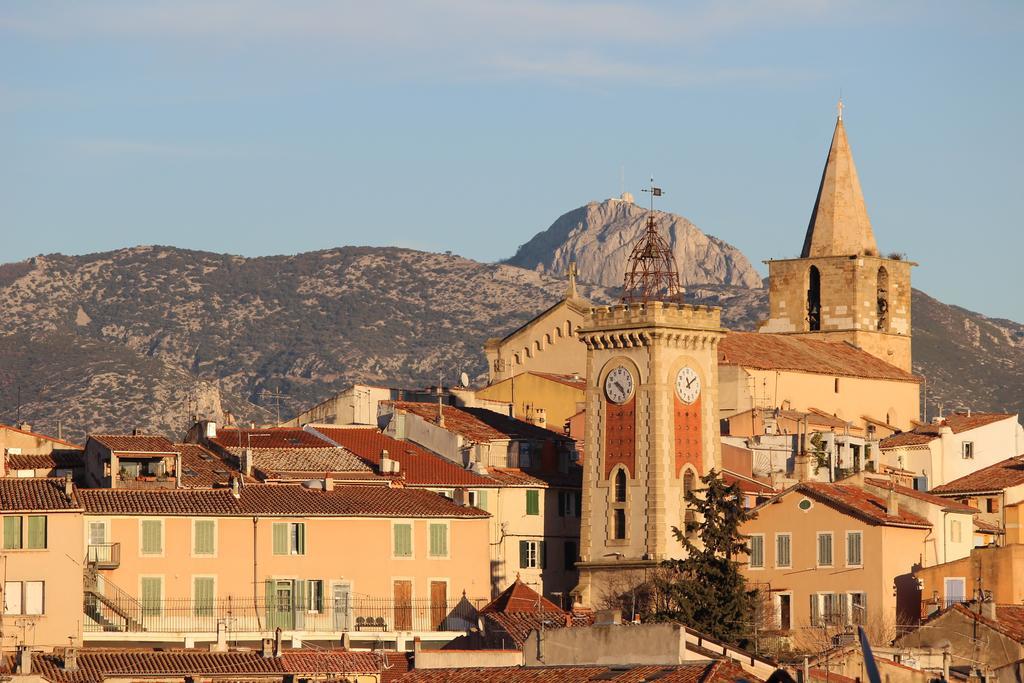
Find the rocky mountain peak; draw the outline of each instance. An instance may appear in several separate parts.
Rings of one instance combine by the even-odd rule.
[[[632,196],[627,193],[623,197],[588,203],[561,216],[548,228],[525,243],[507,263],[556,275],[566,272],[570,262],[576,260],[580,280],[610,287],[622,286],[627,258],[634,243],[645,227],[648,210],[634,203]],[[762,279],[748,259],[735,247],[702,231],[685,217],[656,210],[655,215],[659,227],[673,251],[680,273],[680,281],[684,286],[698,284],[721,284],[755,288],[761,287]]]

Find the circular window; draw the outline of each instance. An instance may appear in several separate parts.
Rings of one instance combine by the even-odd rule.
[[[805,498],[801,500],[798,504],[799,510],[806,511],[810,510],[813,504],[811,500]]]

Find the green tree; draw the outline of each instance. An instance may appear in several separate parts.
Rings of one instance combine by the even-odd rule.
[[[757,592],[748,588],[737,558],[745,557],[747,549],[746,538],[740,531],[740,525],[756,516],[743,507],[743,496],[737,485],[727,485],[714,470],[700,479],[704,487],[687,493],[686,502],[695,514],[686,520],[685,531],[673,526],[673,533],[687,551],[685,559],[667,560],[662,563],[662,570],[653,580],[655,597],[652,603],[653,612],[647,619],[655,621],[677,621],[725,642],[743,645],[752,633],[756,607]]]

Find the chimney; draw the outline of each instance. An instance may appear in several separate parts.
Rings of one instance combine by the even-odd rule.
[[[18,427],[21,430],[27,432],[31,432],[32,430],[32,426],[30,423],[26,422],[21,422]]]
[[[274,642],[275,642],[273,638],[263,638],[262,641],[262,654],[263,658],[268,659],[273,657],[274,647]]]
[[[73,495],[73,490],[74,490],[72,477],[71,473],[66,473],[64,479],[64,492],[66,496],[70,499]]]
[[[995,600],[989,599],[981,602],[980,605],[980,615],[986,619],[993,621],[998,621],[997,614],[996,605]]]
[[[240,480],[238,477],[232,476],[230,480],[230,489],[232,494],[235,499],[240,499],[240,495],[241,489]]]
[[[886,511],[887,515],[894,517],[899,517],[899,505],[895,489],[895,484],[891,481],[887,492]]]
[[[325,473],[324,484],[324,491],[334,491],[334,479],[330,475],[330,473]]]
[[[241,467],[242,473],[246,476],[252,476],[253,457],[251,448],[244,448],[241,458]]]
[[[274,647],[274,657],[280,657],[282,652],[282,631],[280,627],[275,628]]]
[[[207,421],[204,426],[205,434],[206,439],[212,439],[216,437],[217,433],[217,423],[214,421]]]
[[[420,636],[416,636],[413,640],[414,664],[415,666],[415,656],[421,652],[422,645]]]
[[[28,647],[24,645],[18,646],[17,654],[18,658],[17,662],[18,674],[25,676],[32,674],[32,654]]]
[[[132,436],[139,436],[143,434],[142,430],[141,429],[136,427],[132,429]]]
[[[68,647],[64,649],[63,664],[63,670],[71,672],[78,670],[77,657],[78,649],[74,647]]]
[[[216,642],[211,644],[210,649],[211,652],[227,652],[228,650],[226,635],[226,626],[224,622],[219,620],[216,626]]]

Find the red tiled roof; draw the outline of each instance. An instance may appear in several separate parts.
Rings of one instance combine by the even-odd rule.
[[[217,435],[210,441],[223,448],[245,448],[249,447],[256,449],[281,448],[285,449],[308,448],[325,448],[331,445],[316,435],[300,428],[285,427],[281,428],[275,427],[260,429],[243,429],[222,426],[218,428]]]
[[[665,666],[653,665],[615,667],[601,666],[575,666],[513,667],[446,669],[415,669],[396,680],[402,683],[585,683],[593,681],[611,681],[615,683],[644,683],[650,681],[661,683],[732,683],[739,679],[758,681],[732,662],[720,661]]]
[[[830,375],[917,382],[921,382],[920,378],[849,344],[822,341],[794,335],[741,332],[730,331],[719,343],[719,363],[769,370],[788,370]]]
[[[0,511],[6,512],[29,511],[69,511],[82,509],[74,490],[69,497],[65,492],[64,480],[52,478],[1,478],[0,483]]]
[[[381,669],[379,657],[372,653],[335,650],[317,651],[298,650],[286,651],[279,657],[265,658],[257,651],[212,652],[208,650],[172,650],[166,651],[123,649],[79,650],[77,657],[78,670],[66,671],[63,667],[63,657],[57,653],[33,653],[33,673],[39,674],[43,679],[57,683],[99,683],[107,678],[150,677],[214,676],[222,680],[225,676],[237,681],[236,676],[281,679],[287,674],[334,673],[378,673]],[[12,663],[13,658],[8,660],[8,668]]]
[[[583,614],[577,615],[566,612],[517,579],[486,606],[478,612],[490,626],[492,630],[496,628],[506,633],[517,647],[521,648],[530,632],[542,628],[548,629],[589,625],[592,621],[592,614]]]
[[[567,441],[568,437],[544,428],[483,408],[458,407],[444,405],[442,409],[445,430],[459,434],[471,442],[486,442],[511,439],[545,441],[552,440]],[[421,403],[401,401],[381,402],[392,406],[396,409],[414,414],[428,421],[436,422],[438,406],[434,403]]]
[[[1002,491],[1008,488],[1024,484],[1024,454],[1022,454],[996,463],[931,489],[931,493],[945,496],[951,494],[982,493]]]
[[[1019,643],[1024,644],[1024,605],[1006,604],[996,604],[996,620],[989,619],[968,606],[961,603],[956,603],[951,610],[976,620],[1003,634]],[[943,612],[927,622],[930,623],[947,612]]]
[[[1006,419],[1015,418],[1016,414],[1004,413],[955,413],[947,416],[937,423],[920,424],[905,432],[899,432],[881,440],[879,448],[886,449],[904,446],[926,444],[940,436],[941,427],[948,427],[956,434],[1000,421]]]
[[[13,470],[71,469],[84,467],[84,452],[79,449],[68,449],[64,450],[55,450],[47,454],[7,454],[7,470]]]
[[[545,611],[564,613],[560,608],[536,592],[518,578],[488,604],[479,610],[479,614],[494,613],[530,612]]]
[[[767,484],[750,478],[727,471],[722,471],[722,480],[727,484],[736,484],[742,492],[761,496],[770,495],[774,495],[778,492]]]
[[[886,501],[856,486],[815,482],[802,482],[779,494],[776,498],[795,492],[803,493],[839,511],[856,516],[871,524],[908,527],[928,528],[932,526],[928,520],[910,512],[901,507],[897,516],[892,516],[887,513]],[[759,507],[770,505],[770,500]]]
[[[379,470],[382,449],[387,450],[389,457],[399,463],[401,476],[407,485],[443,487],[484,487],[495,486],[494,482],[460,466],[412,442],[397,440],[373,428],[347,428],[315,427],[316,431],[335,443],[341,445]]]
[[[126,453],[140,453],[173,454],[178,452],[169,440],[163,436],[143,435],[90,434],[89,438],[98,442],[113,452]]]
[[[241,477],[246,484],[254,484],[258,483],[256,479],[242,475],[233,465],[225,461],[222,457],[198,444],[183,443],[175,444],[175,448],[179,449],[182,455],[181,485],[185,488],[207,488],[220,487],[228,485],[231,477]]]
[[[334,447],[321,440],[321,447],[273,448],[252,447],[253,468],[268,478],[273,478],[286,473],[302,473],[311,474],[362,472],[367,473],[372,472],[371,468],[361,459],[345,448]],[[242,456],[244,448],[228,447],[224,449],[237,458]]]
[[[874,486],[887,489],[891,487],[898,493],[910,497],[938,506],[949,511],[955,511],[969,513],[978,513],[978,509],[957,501],[946,498],[929,493],[898,485],[893,485],[888,479],[865,478],[865,482]]]
[[[7,430],[34,437],[65,446],[70,449],[80,449],[80,445],[69,442],[62,439],[4,424],[0,424],[0,431]]]
[[[1002,533],[1003,531],[999,524],[987,521],[978,517],[974,517],[974,529],[980,533]]]
[[[340,486],[331,491],[311,489],[298,485],[281,484],[277,485],[252,485],[243,487],[237,499],[229,489],[163,489],[141,490],[85,489],[79,490],[79,496],[88,514],[138,515],[285,516],[378,517],[488,517],[487,513],[474,507],[460,506],[431,491],[380,486]]]

